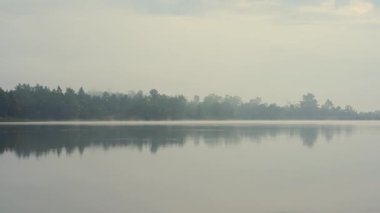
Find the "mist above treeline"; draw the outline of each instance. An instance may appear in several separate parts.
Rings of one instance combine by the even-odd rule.
[[[221,96],[212,93],[202,99],[197,96],[190,100],[181,95],[171,96],[159,93],[155,88],[145,95],[142,91],[126,94],[104,92],[96,95],[87,93],[82,87],[77,91],[70,88],[63,90],[59,87],[52,89],[40,85],[32,86],[28,84],[20,84],[11,90],[4,90],[0,88],[0,120],[7,120],[182,120],[186,119],[195,120],[225,120],[229,119],[256,120],[271,120],[296,119],[303,120],[307,119],[314,120],[334,119],[339,120],[363,120],[380,119],[380,111],[370,112],[358,112],[349,105],[343,107],[334,105],[333,101],[327,100],[323,103],[319,103],[313,94],[309,93],[305,94],[297,104],[291,104],[283,106],[262,102],[261,98],[255,98],[245,102],[238,96]]]

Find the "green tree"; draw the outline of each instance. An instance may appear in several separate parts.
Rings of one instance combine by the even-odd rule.
[[[8,115],[8,99],[7,94],[1,87],[0,89],[0,118],[5,117],[9,116]]]
[[[318,103],[318,102],[315,98],[315,97],[312,93],[308,93],[302,96],[304,97],[300,103],[301,114],[302,118],[309,119],[315,119],[317,116],[319,108]]]
[[[80,103],[79,103],[77,95],[73,89],[69,88],[67,88],[64,95],[64,117],[70,119],[75,119],[79,117],[80,109]]]

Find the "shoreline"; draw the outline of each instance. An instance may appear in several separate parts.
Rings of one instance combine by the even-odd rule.
[[[19,125],[67,125],[102,126],[169,126],[181,126],[204,125],[230,125],[234,126],[257,125],[325,125],[380,125],[380,120],[149,120],[151,121],[143,120],[83,120],[49,121],[29,121],[0,121],[0,126]]]

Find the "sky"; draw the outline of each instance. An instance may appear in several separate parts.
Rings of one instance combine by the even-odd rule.
[[[40,84],[52,87],[70,87],[77,89],[82,86],[88,91],[99,91],[124,92],[142,90],[146,92],[155,87],[160,93],[173,95],[182,94],[190,98],[197,94],[203,97],[211,93],[237,95],[246,100],[262,96],[262,101],[282,105],[298,102],[305,93],[312,92],[322,104],[328,97],[337,105],[352,105],[356,110],[365,111],[380,109],[380,57],[380,0],[241,0],[45,0],[0,0],[0,87],[11,90],[19,83]]]

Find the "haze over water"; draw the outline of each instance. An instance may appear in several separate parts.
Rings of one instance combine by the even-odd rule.
[[[84,212],[147,212],[264,212],[273,213],[292,212],[380,212],[380,186],[378,169],[380,165],[379,122],[285,122],[281,121],[261,122],[212,122],[136,122],[106,122],[64,123],[0,124],[0,210],[5,213]]]

